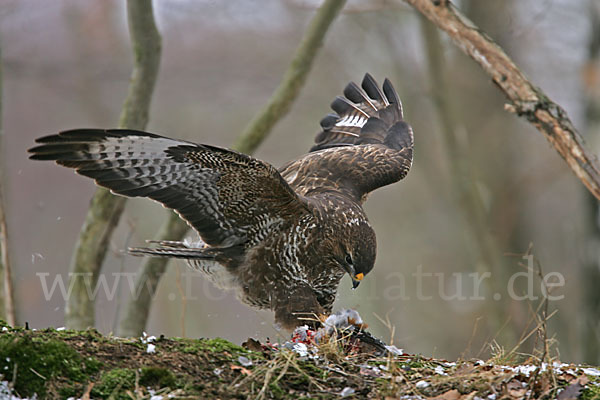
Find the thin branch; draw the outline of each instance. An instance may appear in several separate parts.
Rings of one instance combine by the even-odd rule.
[[[265,107],[250,123],[236,141],[233,149],[250,155],[258,147],[271,131],[275,124],[284,117],[297,97],[314,62],[315,57],[322,45],[324,38],[336,15],[338,15],[347,0],[325,0],[308,27],[300,44],[278,87]],[[135,292],[136,296],[127,304],[117,334],[121,336],[139,336],[145,328],[149,314],[152,297],[169,260],[165,258],[148,258],[137,274]],[[156,240],[181,240],[189,229],[174,212],[161,229]]]
[[[87,285],[95,287],[108,246],[109,241],[123,211],[126,199],[122,197],[114,196],[106,189],[98,189],[93,197],[73,255],[70,278],[74,280],[72,293],[67,302],[65,313],[65,325],[73,329],[84,329],[95,324],[94,299],[90,298]],[[143,129],[147,123],[151,97],[158,73],[161,49],[161,39],[154,21],[151,0],[128,0],[127,4],[129,28],[134,56],[134,66],[128,93],[120,117],[119,126],[123,128]],[[90,276],[90,281],[86,282],[81,276]]]
[[[286,71],[281,82],[263,110],[254,118],[235,142],[234,148],[243,153],[252,153],[270,132],[275,124],[288,112],[303,86],[317,54],[322,45],[325,35],[334,19],[339,13],[347,0],[326,0],[320,8],[308,27],[306,32],[300,44],[295,53],[290,65]]]
[[[13,292],[11,264],[9,257],[8,234],[4,204],[3,192],[4,176],[4,172],[2,162],[0,161],[0,284],[0,318],[5,319],[8,324],[15,326],[16,320]],[[5,158],[1,156],[3,147],[2,110],[3,79],[2,72],[2,58],[0,52],[0,160],[4,160]]]
[[[576,175],[596,198],[600,199],[600,168],[595,157],[585,149],[583,140],[572,124],[566,113],[560,106],[549,99],[542,90],[532,85],[505,52],[453,6],[449,0],[404,0],[430,20],[439,28],[447,33],[458,47],[477,62],[505,94],[510,102],[505,108],[509,111],[524,117],[543,133]]]

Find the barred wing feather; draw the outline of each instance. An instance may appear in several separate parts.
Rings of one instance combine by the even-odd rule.
[[[38,139],[39,146],[30,149],[31,159],[46,160],[55,160],[58,164],[75,169],[77,173],[94,179],[98,185],[106,187],[116,194],[132,197],[138,196],[151,198],[174,210],[196,230],[207,244],[220,247],[231,246],[257,240],[276,225],[303,211],[303,204],[294,192],[271,165],[231,150],[172,139],[149,133],[131,130],[114,130],[82,129],[67,131]]]

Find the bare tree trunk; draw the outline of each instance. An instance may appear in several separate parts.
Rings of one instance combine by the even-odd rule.
[[[296,50],[292,60],[279,85],[264,108],[250,123],[236,141],[233,148],[244,153],[251,154],[269,134],[276,123],[286,115],[303,86],[326,34],[333,21],[345,4],[346,0],[325,0],[308,27],[300,44]],[[146,261],[136,278],[136,287],[134,293],[139,294],[126,305],[117,334],[121,336],[139,336],[145,328],[149,313],[152,297],[169,260],[165,258],[154,258]],[[180,240],[187,231],[187,226],[173,213],[160,230],[157,240]]]
[[[8,235],[4,199],[3,195],[4,173],[2,162],[5,159],[2,154],[3,147],[2,108],[3,93],[2,58],[0,52],[0,319],[4,319],[9,325],[15,326],[16,320],[13,292],[11,264],[9,257]]]
[[[586,228],[587,236],[584,241],[581,271],[582,287],[582,309],[584,318],[581,324],[582,339],[581,344],[582,360],[587,363],[600,363],[600,249],[600,205],[597,199],[588,194],[586,199],[585,210],[587,224]],[[584,79],[586,119],[588,139],[598,147],[600,143],[600,7],[595,1],[590,1],[590,10],[591,28],[589,44],[589,56],[584,69]]]
[[[109,241],[123,211],[126,199],[122,197],[114,196],[106,189],[97,189],[92,201],[73,254],[70,271],[70,280],[73,280],[73,291],[67,302],[65,313],[65,326],[74,329],[84,329],[95,324],[95,302],[88,293],[88,285],[95,287],[108,246]],[[129,27],[134,55],[134,67],[128,93],[120,117],[119,126],[123,128],[142,129],[146,126],[152,94],[158,73],[161,49],[161,39],[155,24],[151,0],[127,0],[127,6]]]
[[[445,31],[460,49],[476,61],[512,103],[504,107],[509,111],[524,117],[543,133],[575,174],[595,197],[600,199],[600,167],[596,159],[586,150],[582,139],[572,124],[565,111],[557,104],[551,101],[542,90],[530,83],[519,69],[503,50],[462,14],[447,0],[404,0],[440,28]]]
[[[421,18],[421,24],[428,62],[429,74],[432,88],[431,95],[439,120],[439,127],[442,133],[446,153],[455,196],[464,216],[465,225],[470,233],[470,237],[475,241],[475,250],[471,256],[479,274],[492,273],[494,280],[483,280],[489,294],[500,292],[506,281],[505,270],[496,240],[490,232],[486,209],[479,190],[476,186],[476,181],[467,149],[463,148],[457,139],[457,132],[459,124],[455,117],[456,113],[451,104],[455,98],[445,76],[448,67],[444,55],[444,50],[438,29],[425,18]],[[498,332],[501,338],[500,342],[508,344],[514,342],[515,338],[510,330],[501,329],[507,318],[505,302],[491,301],[486,303],[488,321],[491,332]]]

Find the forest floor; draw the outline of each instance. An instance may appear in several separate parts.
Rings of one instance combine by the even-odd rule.
[[[377,356],[355,353],[342,340],[329,340],[319,346],[295,342],[278,346],[261,344],[251,339],[242,347],[221,339],[192,339],[143,337],[130,339],[103,336],[95,330],[77,331],[48,329],[35,331],[0,325],[0,399],[38,398],[43,399],[208,399],[231,399],[344,398],[437,399],[441,400],[476,399],[600,399],[600,368],[554,362],[549,365],[530,359],[518,364],[497,358],[488,361],[476,360],[461,360],[454,362],[400,353]]]

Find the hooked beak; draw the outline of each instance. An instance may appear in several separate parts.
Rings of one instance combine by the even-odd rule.
[[[352,277],[353,285],[353,289],[355,289],[357,288],[364,277],[364,274],[362,273],[358,273],[360,274],[356,274]]]
[[[350,265],[346,264],[345,263],[344,268],[346,271],[350,276],[352,280],[353,286],[352,288],[355,289],[357,288],[364,277],[364,273],[360,273],[356,274],[354,267]]]

